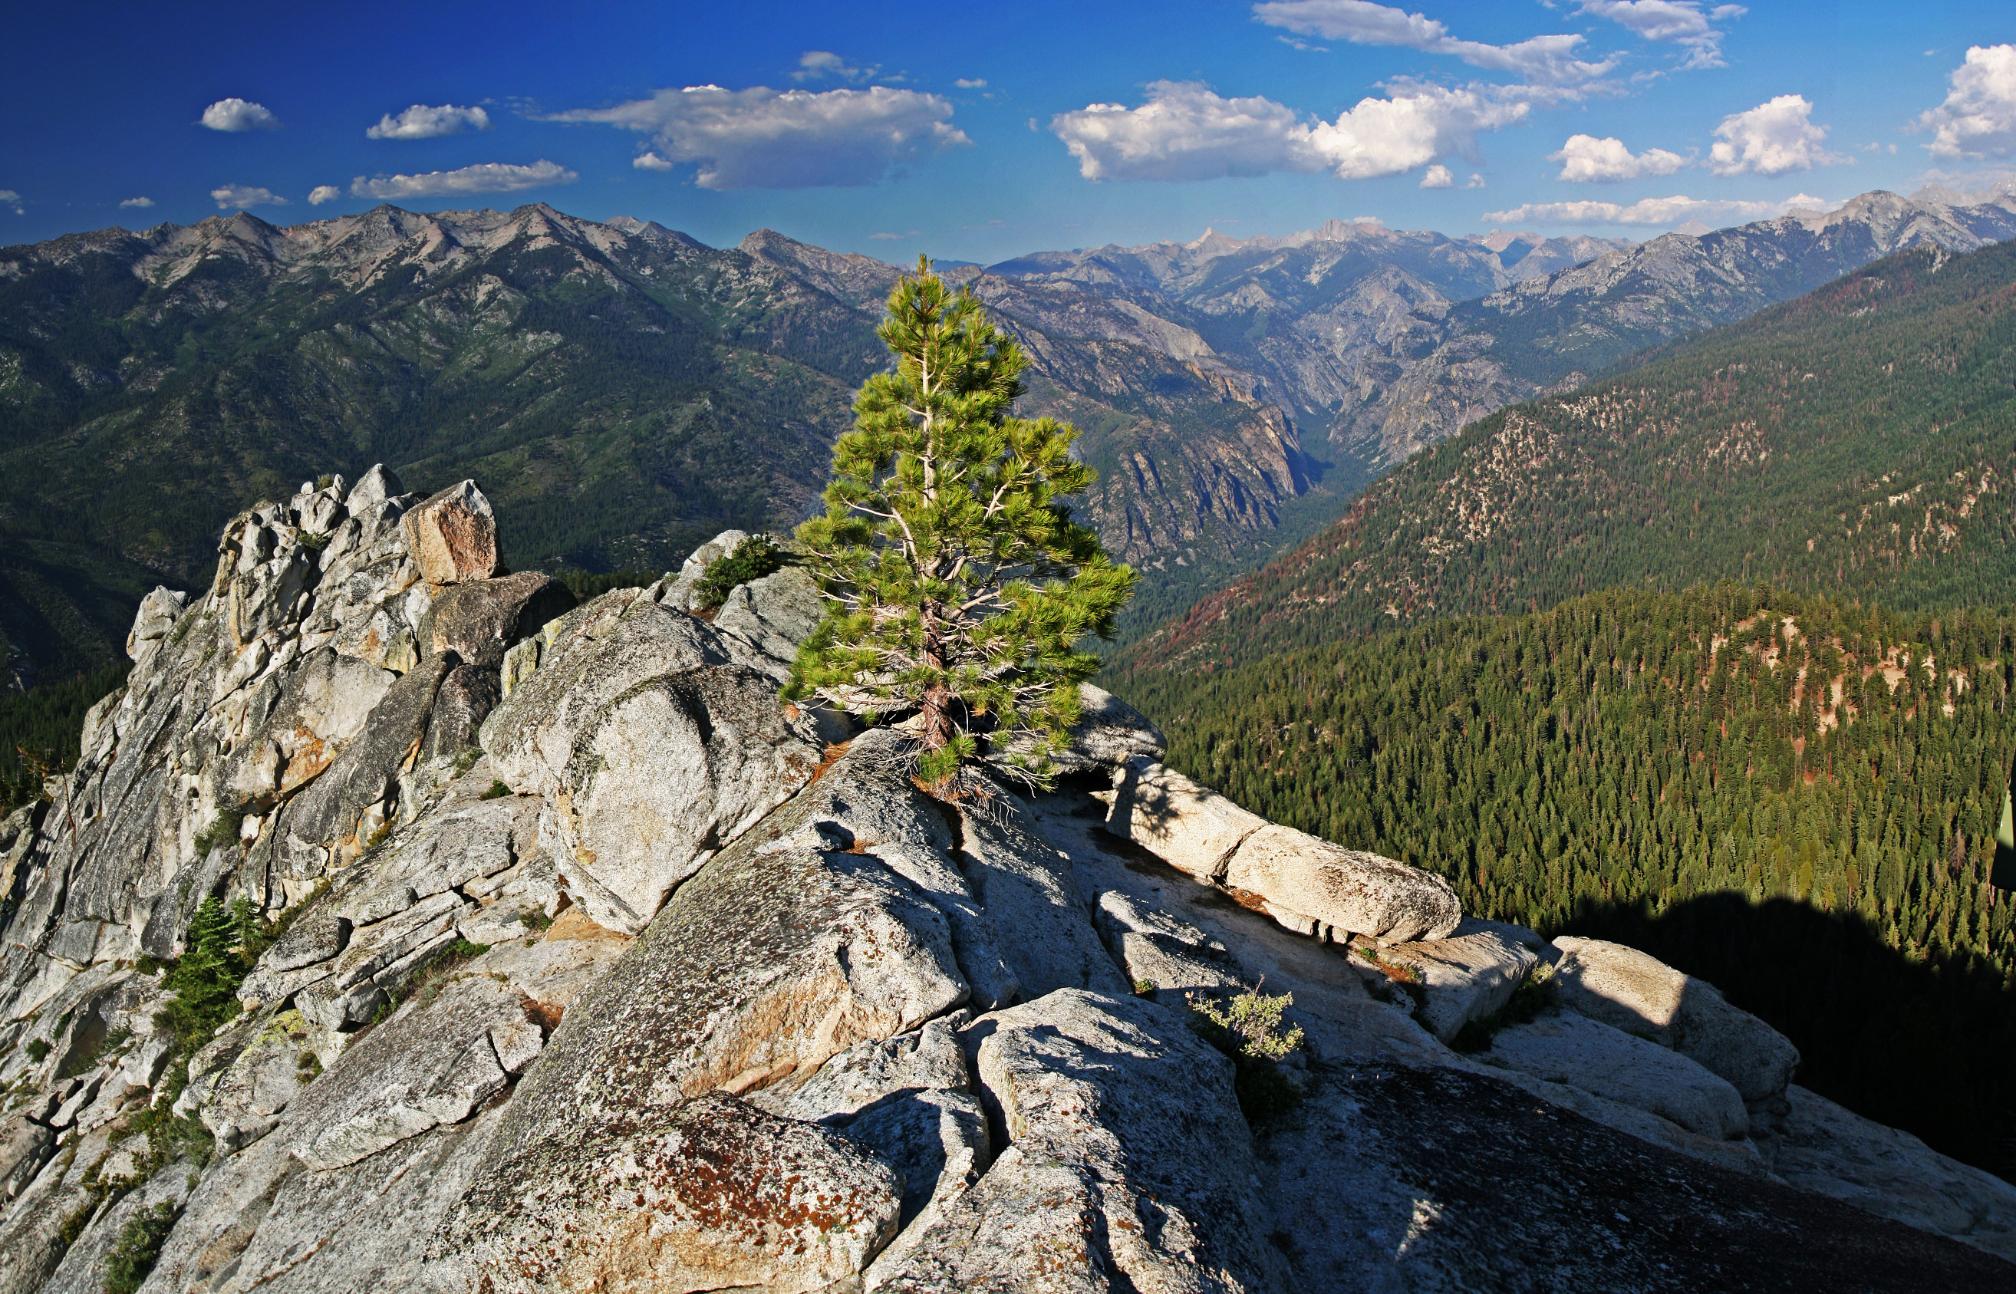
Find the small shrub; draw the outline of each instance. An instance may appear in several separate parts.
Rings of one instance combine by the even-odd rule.
[[[87,1228],[101,1201],[97,1194],[93,1193],[76,1209],[67,1215],[57,1230],[58,1253],[66,1253]]]
[[[153,1269],[165,1242],[180,1215],[180,1207],[165,1199],[150,1209],[142,1209],[126,1222],[105,1260],[104,1294],[135,1294]]]
[[[1388,960],[1379,951],[1376,945],[1366,942],[1355,942],[1349,945],[1351,952],[1359,957],[1381,973],[1394,984],[1404,986],[1419,986],[1422,977],[1418,969],[1405,963]]]
[[[543,908],[531,907],[520,910],[519,923],[536,932],[542,932],[550,928],[554,922],[554,917],[545,912]]]
[[[774,573],[786,564],[787,554],[768,536],[756,535],[744,539],[733,551],[709,562],[695,588],[695,606],[697,610],[710,611],[718,609],[736,587]]]
[[[1459,1052],[1478,1052],[1489,1049],[1498,1031],[1511,1025],[1531,1022],[1552,1003],[1555,994],[1554,965],[1541,961],[1517,987],[1505,1006],[1489,1018],[1467,1022],[1452,1041],[1452,1047]]]
[[[1254,1123],[1271,1119],[1291,1110],[1300,1096],[1295,1086],[1280,1070],[1280,1064],[1299,1050],[1305,1037],[1300,1026],[1286,1023],[1285,1012],[1293,1003],[1292,994],[1264,995],[1256,987],[1221,1000],[1196,994],[1187,995],[1193,1026],[1235,1064],[1235,1091],[1243,1113]]]
[[[458,752],[454,760],[454,771],[458,776],[467,772],[482,755],[480,747],[472,745]]]
[[[511,794],[510,788],[500,780],[495,780],[480,794],[479,799],[486,801],[504,797]]]
[[[32,1062],[39,1063],[46,1059],[52,1049],[52,1045],[49,1040],[41,1038],[32,1039],[27,1045],[25,1049],[28,1056]]]
[[[1156,987],[1153,982],[1144,978],[1136,978],[1132,985],[1134,993],[1138,996],[1148,996],[1156,991]]]
[[[1299,1025],[1284,1025],[1285,1010],[1293,1003],[1292,994],[1265,995],[1255,989],[1245,991],[1222,1001],[1196,995],[1189,996],[1189,1008],[1222,1035],[1221,1049],[1254,1060],[1277,1062],[1285,1059],[1301,1047],[1304,1035]]]
[[[236,845],[240,843],[243,820],[247,815],[247,806],[242,805],[222,810],[196,837],[194,842],[199,855],[206,855],[216,848],[225,845]]]

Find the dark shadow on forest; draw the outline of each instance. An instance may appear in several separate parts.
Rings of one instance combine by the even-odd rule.
[[[1725,892],[1677,902],[1655,916],[1642,905],[1584,903],[1560,931],[1628,943],[1719,987],[1730,1001],[1771,1023],[1796,1044],[1802,1056],[1795,1081],[1871,1119],[1910,1131],[1944,1153],[2016,1181],[2016,992],[1996,970],[1972,956],[1911,960],[1884,943],[1880,930],[1858,913],[1829,912],[1782,897],[1754,904],[1745,894]]]

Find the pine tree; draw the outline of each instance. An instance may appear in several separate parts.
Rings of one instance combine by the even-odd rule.
[[[916,272],[895,285],[879,335],[897,359],[895,370],[869,378],[856,396],[855,427],[836,442],[825,512],[798,532],[828,603],[822,623],[801,648],[786,692],[878,718],[915,713],[920,781],[941,787],[984,752],[1039,783],[1079,712],[1077,687],[1098,668],[1098,657],[1082,648],[1089,635],[1107,636],[1134,583],[1134,572],[1106,556],[1094,531],[1073,521],[1065,500],[1091,486],[1096,473],[1070,455],[1077,429],[1052,419],[1011,417],[1026,360],[1014,341],[991,323],[971,291],[952,292],[921,258]]]

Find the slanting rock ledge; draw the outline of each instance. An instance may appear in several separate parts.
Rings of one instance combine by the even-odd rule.
[[[1297,933],[1331,936],[1363,935],[1394,942],[1444,938],[1455,929],[1462,916],[1456,895],[1441,878],[1369,852],[1349,849],[1265,820],[1165,766],[1136,757],[1123,764],[1108,818],[1109,829],[1197,880],[1220,884]]]

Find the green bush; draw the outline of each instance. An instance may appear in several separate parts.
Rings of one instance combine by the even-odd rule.
[[[206,855],[215,848],[226,845],[236,845],[240,842],[242,825],[247,812],[243,805],[223,810],[195,837],[194,843],[199,855]]]
[[[32,1062],[40,1063],[47,1057],[52,1049],[52,1044],[46,1039],[38,1038],[30,1041],[26,1046],[26,1052]]]
[[[1222,999],[1193,994],[1186,996],[1194,1027],[1211,1043],[1230,1058],[1235,1066],[1235,1091],[1243,1113],[1253,1122],[1271,1119],[1287,1112],[1297,1101],[1300,1093],[1279,1067],[1304,1043],[1303,1029],[1285,1022],[1285,1011],[1293,1004],[1292,994],[1264,995],[1256,987]]]
[[[142,1209],[126,1222],[105,1260],[104,1294],[135,1294],[153,1269],[161,1251],[181,1212],[178,1205],[164,1200],[150,1209]]]
[[[479,799],[487,801],[506,796],[511,794],[510,788],[500,780],[493,780],[490,786],[479,795]]]
[[[787,563],[787,553],[766,535],[755,535],[744,539],[733,551],[709,562],[695,588],[695,607],[700,610],[717,610],[736,587],[774,573]]]

